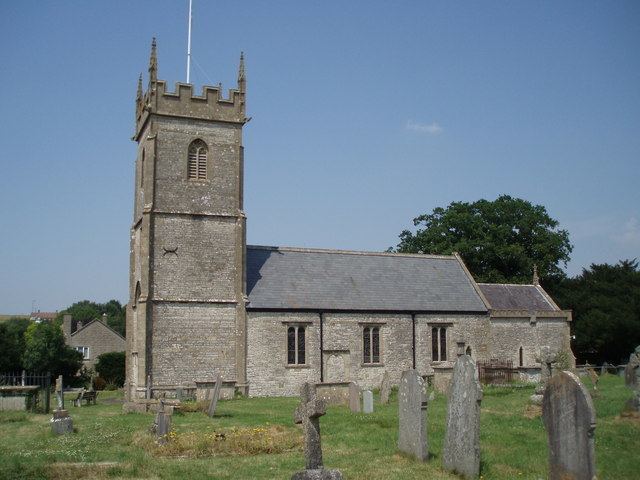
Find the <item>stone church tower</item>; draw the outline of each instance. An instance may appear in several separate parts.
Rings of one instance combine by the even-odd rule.
[[[214,372],[220,372],[225,383],[232,382],[237,390],[246,391],[246,334],[245,287],[246,223],[243,208],[243,161],[242,128],[248,120],[245,116],[245,85],[244,61],[241,55],[237,88],[230,90],[226,99],[220,87],[204,87],[201,96],[194,95],[191,84],[177,83],[174,93],[167,91],[166,82],[157,79],[156,43],[154,38],[150,57],[148,89],[143,91],[141,76],[138,84],[134,141],[138,144],[136,164],[134,213],[131,231],[130,264],[130,296],[127,309],[127,393],[130,400],[145,398],[148,386],[155,394],[180,388],[193,388],[196,381],[211,382]]]

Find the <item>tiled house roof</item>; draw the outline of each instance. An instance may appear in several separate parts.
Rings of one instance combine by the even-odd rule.
[[[374,311],[417,311],[486,312],[487,308],[475,289],[472,280],[456,256],[441,256],[375,253],[272,247],[247,246],[247,290],[249,298],[248,309],[304,309]]]

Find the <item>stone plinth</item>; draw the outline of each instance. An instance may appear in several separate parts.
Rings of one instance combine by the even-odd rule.
[[[61,435],[68,434],[73,432],[73,426],[72,417],[69,416],[68,411],[63,409],[53,410],[53,416],[51,422],[52,433],[56,435]]]

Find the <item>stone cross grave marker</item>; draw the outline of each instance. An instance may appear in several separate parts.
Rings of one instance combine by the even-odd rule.
[[[360,396],[360,389],[356,382],[350,382],[349,387],[349,405],[351,412],[355,413],[359,413],[361,411]]]
[[[220,395],[220,391],[222,382],[221,375],[217,372],[214,379],[215,383],[213,389],[212,396],[210,400],[210,404],[208,410],[208,416],[213,417],[214,415],[218,400]]]
[[[549,454],[549,480],[556,480],[572,479],[577,480],[592,480],[596,476],[594,445],[595,419],[595,411],[590,394],[574,373],[567,371],[562,371],[550,379],[545,390],[543,405],[543,421],[547,431]]]
[[[380,404],[388,404],[390,395],[391,388],[389,376],[388,372],[385,370],[382,380],[380,388]]]
[[[55,388],[57,401],[57,409],[53,411],[53,416],[51,420],[51,424],[52,432],[56,435],[62,435],[74,432],[73,431],[73,425],[72,418],[64,407],[63,375],[57,376]]]
[[[418,374],[416,370],[412,370],[403,371],[401,377],[398,394],[399,430],[398,445],[398,449],[403,452],[413,456],[419,460],[424,461],[428,459],[428,448],[426,424],[427,418],[427,405],[426,390],[424,381]]]
[[[480,468],[480,406],[482,398],[482,391],[476,365],[470,356],[466,354],[458,357],[454,366],[453,375],[450,388],[447,415],[445,441],[443,449],[443,466],[450,471],[455,472],[469,479],[478,477]]]
[[[373,403],[373,394],[371,390],[367,390],[363,391],[363,412],[367,414],[372,413],[373,413],[374,408]]]
[[[341,473],[336,470],[327,470],[323,469],[320,430],[320,417],[326,414],[326,405],[324,401],[316,396],[316,389],[314,384],[308,383],[304,383],[301,389],[301,403],[296,409],[294,415],[294,423],[298,424],[302,424],[304,435],[304,450],[306,462],[306,469],[297,473],[292,476],[292,480],[338,480],[342,479]]]

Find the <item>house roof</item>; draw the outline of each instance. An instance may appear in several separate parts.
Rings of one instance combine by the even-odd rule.
[[[478,283],[478,286],[489,303],[494,310],[516,310],[539,311],[559,311],[557,307],[539,285],[494,284]]]
[[[249,300],[248,309],[294,309],[333,310],[486,312],[487,308],[475,288],[473,281],[460,261],[454,256],[441,256],[379,253],[255,246],[247,246],[247,289]]]
[[[71,332],[71,337],[82,331],[95,324],[97,328],[98,324],[99,325],[109,330],[124,340],[127,340],[121,334],[99,319],[95,318],[95,319],[88,321],[85,323],[83,322],[81,327],[77,329],[77,325],[75,326],[75,330]]]

